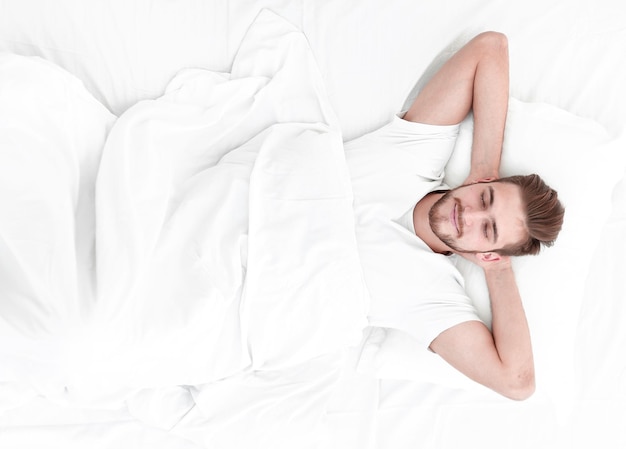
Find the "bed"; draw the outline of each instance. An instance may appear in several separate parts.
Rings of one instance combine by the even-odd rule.
[[[626,11],[614,0],[500,2],[485,0],[429,2],[242,0],[27,1],[1,0],[0,17],[0,447],[9,448],[373,448],[626,448],[626,288],[623,281],[626,223]],[[511,92],[501,174],[538,172],[558,191],[566,207],[565,225],[556,245],[537,256],[515,259],[515,271],[531,329],[537,374],[537,392],[525,402],[510,401],[469,380],[398,331],[367,325],[368,295],[355,240],[351,187],[342,144],[382,126],[407,105],[438,66],[473,36],[489,29],[508,35],[511,67]],[[448,185],[460,185],[469,170],[472,115],[464,121],[445,174]],[[481,270],[461,259],[456,262],[482,320],[490,322],[489,300]]]

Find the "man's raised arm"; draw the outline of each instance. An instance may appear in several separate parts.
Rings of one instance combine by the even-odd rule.
[[[443,332],[431,343],[430,348],[457,369],[472,379],[511,399],[522,400],[531,396],[535,389],[535,381],[534,364],[529,329],[509,258],[498,256],[496,260],[482,261],[480,254],[465,256],[477,258],[476,262],[484,268],[491,301],[492,319],[492,333],[482,322],[474,321],[462,323]]]
[[[499,169],[509,97],[509,69],[508,42],[505,35],[497,32],[485,32],[476,36],[449,59],[437,72],[418,95],[404,117],[405,120],[436,125],[448,125],[460,123],[472,109],[474,117],[474,130],[470,173],[465,184],[485,180],[491,180],[499,177]]]

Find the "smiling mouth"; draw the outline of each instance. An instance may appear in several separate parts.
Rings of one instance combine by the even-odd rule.
[[[461,203],[457,200],[454,205],[452,213],[452,218],[454,226],[457,232],[457,237],[461,237],[463,233],[463,212],[461,207]]]
[[[460,232],[458,225],[457,210],[458,205],[455,201],[454,206],[451,215],[451,220],[457,232],[457,235],[461,233]]]

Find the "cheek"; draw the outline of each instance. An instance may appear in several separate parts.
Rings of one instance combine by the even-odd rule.
[[[475,246],[481,243],[475,232],[471,231],[473,232],[468,232],[463,234],[462,239],[466,242],[470,243],[474,246]]]
[[[466,233],[462,236],[461,240],[465,246],[472,249],[472,251],[482,252],[483,251],[489,251],[493,249],[491,245],[484,238],[479,229],[476,229]]]

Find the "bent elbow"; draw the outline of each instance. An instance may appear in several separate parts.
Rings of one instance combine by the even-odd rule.
[[[535,388],[534,384],[530,385],[515,388],[510,390],[506,396],[510,399],[517,401],[523,401],[528,399],[535,393]]]
[[[529,374],[531,375],[518,376],[514,381],[510,383],[506,391],[501,393],[510,399],[517,401],[521,401],[529,399],[534,393],[536,389],[535,379],[534,374]]]
[[[476,39],[483,45],[485,49],[489,49],[491,50],[496,49],[499,51],[508,51],[508,39],[506,35],[500,32],[492,31],[485,31],[476,36],[475,40]]]

